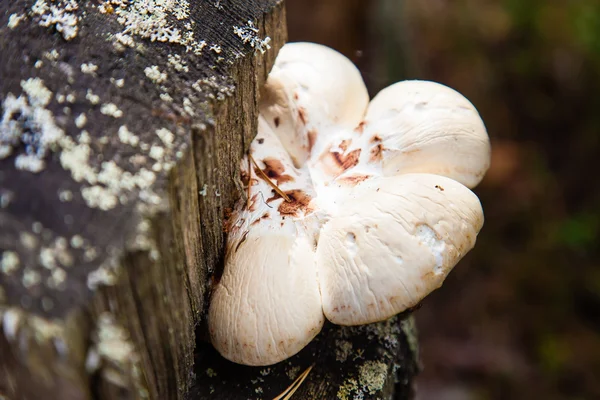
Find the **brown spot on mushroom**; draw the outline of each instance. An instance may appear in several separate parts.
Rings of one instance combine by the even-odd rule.
[[[366,125],[366,123],[365,121],[361,121],[357,127],[355,129],[356,132],[360,134],[362,134]]]
[[[250,177],[247,171],[245,170],[241,170],[241,181],[244,186],[247,186],[249,183],[249,179]]]
[[[348,176],[342,177],[336,180],[336,182],[342,184],[347,185],[354,186],[370,178],[370,175],[351,175],[353,176]]]
[[[320,156],[320,160],[323,164],[324,169],[330,174],[336,176],[340,174],[346,170],[353,167],[358,163],[361,152],[361,149],[356,149],[347,154],[343,154],[329,149]]]
[[[250,200],[249,211],[252,212],[256,210],[257,209],[258,201],[258,197],[259,197],[258,193],[257,193],[253,195]]]
[[[444,191],[444,188],[439,185],[435,185],[435,188],[441,191]]]
[[[263,144],[264,142],[264,138],[258,138],[257,140],[258,144]]]
[[[294,98],[294,100],[298,100],[299,98],[298,94],[296,91],[293,96]]]
[[[276,128],[280,125],[280,119],[279,117],[275,117],[274,120],[274,124]]]
[[[308,131],[307,135],[308,139],[308,150],[311,151],[315,144],[317,139],[317,131],[313,129],[309,131]]]
[[[224,215],[223,232],[225,233],[229,233],[232,229],[232,212],[233,212],[231,208],[226,208],[224,211]]]
[[[298,117],[304,126],[307,122],[307,118],[306,111],[303,107],[299,107],[298,110]]]
[[[351,145],[352,141],[351,139],[346,139],[344,140],[337,146],[345,152],[348,148]]]
[[[282,215],[297,216],[301,212],[307,212],[311,211],[309,208],[309,204],[312,199],[311,197],[301,190],[291,190],[284,193],[290,198],[291,202],[283,202],[279,205],[278,210]]]
[[[340,153],[334,152],[336,153],[331,153],[343,170],[346,170],[355,166],[358,164],[359,158],[361,153],[361,149],[356,149],[345,155],[341,155]]]
[[[370,139],[370,143],[373,144],[381,142],[383,140],[376,134]]]
[[[235,252],[237,252],[242,243],[245,241],[249,232],[250,231],[246,231],[242,237],[242,238],[238,244],[236,245]]]
[[[256,211],[257,208],[260,203],[258,201],[258,193],[255,193],[250,199],[249,204],[251,205],[248,207],[248,211],[253,212],[251,211]]]
[[[295,180],[292,176],[285,174],[285,167],[281,161],[275,158],[266,158],[262,160],[266,167],[261,171],[270,179],[276,181],[277,185],[280,185],[287,182],[292,182]],[[255,173],[259,174],[258,172]]]
[[[382,159],[383,155],[383,145],[379,143],[372,148],[370,152],[370,162],[374,162],[379,161]]]
[[[261,220],[266,219],[268,219],[270,216],[271,215],[267,212],[264,214],[259,218],[254,221],[251,225],[255,225],[261,222]]]

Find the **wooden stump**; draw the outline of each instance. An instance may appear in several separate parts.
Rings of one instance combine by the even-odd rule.
[[[147,1],[110,0],[79,2],[72,0],[16,0],[0,4],[0,216],[0,398],[15,399],[183,399],[197,376],[190,398],[211,397],[211,389],[221,394],[213,398],[266,398],[289,383],[290,369],[284,363],[266,375],[263,395],[243,379],[263,370],[231,366],[200,343],[193,371],[196,330],[204,315],[210,278],[223,259],[223,216],[240,195],[238,163],[256,132],[259,89],[286,39],[285,10],[281,0]],[[397,341],[392,349],[369,328],[343,329],[331,327],[312,346],[297,357],[298,365],[317,364],[315,372],[296,398],[326,398],[353,380],[364,394],[390,398],[394,385],[390,377],[398,375],[408,388],[416,359],[400,322],[383,323],[390,331],[383,336]],[[351,352],[346,358],[354,370],[337,359],[339,345]],[[221,374],[218,383],[206,380],[205,372],[211,368]],[[375,386],[362,386],[368,374]],[[250,371],[242,377],[231,372],[241,370]],[[356,357],[364,357],[365,363],[358,365]]]

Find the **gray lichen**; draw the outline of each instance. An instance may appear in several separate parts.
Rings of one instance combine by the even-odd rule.
[[[24,150],[15,159],[15,168],[39,173],[45,166],[44,159],[49,152],[65,134],[63,129],[57,126],[54,115],[46,107],[50,102],[53,96],[52,92],[46,87],[40,78],[32,78],[20,81],[24,93],[16,97],[9,92],[2,104],[3,114],[0,123],[0,160],[12,154],[15,149],[24,146]]]
[[[77,36],[79,29],[78,25],[79,21],[79,17],[76,13],[79,7],[76,0],[37,0],[31,8],[30,15],[37,21],[40,26],[47,27],[55,27],[58,32],[60,32],[65,40],[71,40]]]
[[[271,48],[269,44],[271,40],[268,36],[262,39],[258,36],[259,30],[252,21],[247,21],[247,25],[242,27],[234,26],[232,31],[241,39],[244,44],[248,44],[257,51],[264,53]]]

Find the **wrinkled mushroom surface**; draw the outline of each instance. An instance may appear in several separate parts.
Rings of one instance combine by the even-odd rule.
[[[383,320],[414,306],[441,285],[452,268],[472,248],[483,223],[483,212],[477,196],[468,189],[477,185],[489,167],[490,147],[485,127],[474,106],[458,92],[437,83],[418,81],[399,82],[381,91],[370,103],[360,73],[348,59],[331,49],[311,43],[291,43],[282,48],[262,94],[258,132],[247,157],[241,162],[241,174],[250,198],[240,201],[227,222],[228,234],[224,272],[213,293],[209,310],[209,330],[214,347],[227,359],[246,365],[270,365],[296,354],[319,333],[325,318],[339,325],[359,325]]]

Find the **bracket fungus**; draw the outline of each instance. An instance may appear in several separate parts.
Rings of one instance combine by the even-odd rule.
[[[429,293],[439,287],[452,268],[472,248],[483,223],[483,212],[477,196],[469,190],[480,182],[490,163],[490,145],[484,124],[474,106],[459,93],[441,84],[421,81],[402,81],[383,90],[370,101],[359,71],[348,59],[331,49],[312,43],[291,43],[281,49],[261,97],[258,133],[241,165],[242,179],[248,188],[248,199],[238,203],[227,223],[228,235],[224,271],[212,294],[208,320],[212,343],[225,358],[246,365],[271,365],[296,354],[318,334],[326,318],[337,325],[357,325],[381,321],[417,305]]]

